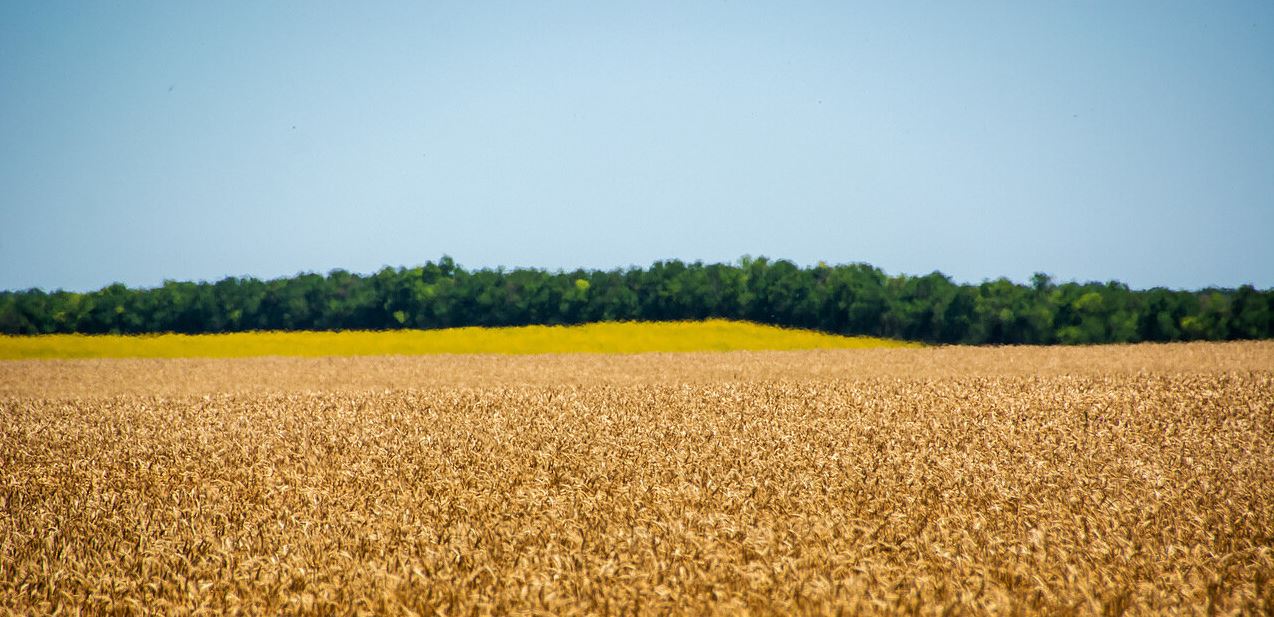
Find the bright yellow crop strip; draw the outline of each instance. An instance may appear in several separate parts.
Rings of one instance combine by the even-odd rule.
[[[710,320],[701,322],[601,323],[567,327],[542,326],[424,330],[320,332],[257,332],[205,335],[88,336],[80,335],[0,336],[0,359],[132,357],[236,357],[272,355],[305,356],[458,354],[471,353],[508,354],[569,353],[618,353],[892,347],[917,346],[913,343],[866,337],[848,337],[734,321]]]

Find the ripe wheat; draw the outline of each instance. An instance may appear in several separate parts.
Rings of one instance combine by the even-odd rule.
[[[931,349],[620,356],[65,361],[0,363],[0,611],[486,614],[730,613],[969,614],[1271,614],[1274,602],[1274,343],[1052,349]]]

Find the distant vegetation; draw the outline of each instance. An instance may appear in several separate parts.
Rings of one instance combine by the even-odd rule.
[[[500,328],[464,328],[427,330],[315,332],[259,332],[206,335],[167,334],[155,336],[91,336],[67,334],[21,337],[0,337],[0,359],[122,357],[174,358],[181,357],[316,356],[464,354],[622,353],[757,350],[797,350],[915,346],[919,344],[868,337],[850,337],[734,321],[712,320],[691,322],[599,323],[576,326],[531,326]]]
[[[258,330],[360,330],[573,324],[603,321],[658,321],[724,318],[850,334],[942,343],[1027,343],[1040,344],[1274,338],[1274,289],[1133,290],[1120,283],[1058,283],[1039,273],[1026,285],[1002,279],[974,285],[957,284],[941,273],[890,276],[865,263],[801,268],[789,261],[745,258],[735,265],[662,261],[643,269],[555,272],[533,269],[463,269],[447,257],[415,268],[389,268],[364,276],[339,270],[265,281],[252,278],[227,278],[214,283],[168,282],[153,289],[132,289],[116,284],[91,293],[28,291],[0,292],[0,332],[11,334],[82,333],[213,333]]]

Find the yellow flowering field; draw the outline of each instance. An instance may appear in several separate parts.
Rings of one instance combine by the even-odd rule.
[[[433,330],[358,331],[333,332],[251,332],[205,335],[168,334],[135,336],[113,335],[56,335],[0,337],[0,359],[137,357],[144,358],[285,356],[415,355],[432,354],[528,354],[581,352],[600,353],[829,349],[918,346],[913,343],[866,337],[849,337],[728,320],[710,320],[698,322],[616,322],[569,326],[536,326],[493,328],[474,327]]]

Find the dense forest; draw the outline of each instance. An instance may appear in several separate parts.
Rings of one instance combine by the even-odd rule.
[[[308,330],[429,328],[563,324],[618,320],[689,320],[717,317],[828,331],[942,343],[999,344],[1003,343],[1064,344],[1151,341],[1249,339],[1274,337],[1274,291],[1251,288],[1181,291],[1165,289],[1133,290],[1120,283],[1058,283],[1039,273],[1026,285],[1003,279],[973,285],[956,283],[941,273],[890,276],[867,264],[801,267],[783,259],[745,258],[733,265],[660,261],[647,268],[553,272],[535,269],[464,269],[447,257],[414,268],[386,268],[368,276],[341,271],[276,279],[228,278],[212,283],[168,282],[157,288],[131,289],[117,283],[91,293],[33,290],[0,292],[0,332],[11,334],[70,333],[208,333],[253,330]]]

